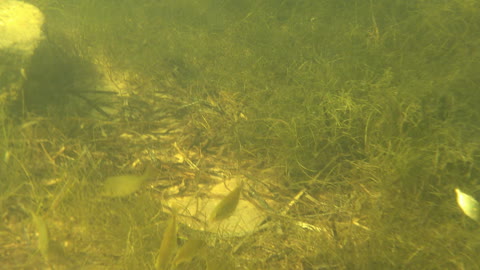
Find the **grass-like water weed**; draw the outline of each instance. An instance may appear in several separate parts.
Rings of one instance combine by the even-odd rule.
[[[474,1],[332,1],[210,1],[81,1],[74,3],[51,0],[35,1],[45,13],[47,38],[44,45],[70,70],[61,73],[58,68],[39,70],[42,64],[34,59],[29,74],[49,73],[48,78],[59,78],[58,84],[30,77],[17,104],[0,104],[0,180],[0,261],[9,268],[153,269],[170,216],[171,198],[188,195],[197,198],[209,198],[208,187],[239,175],[244,183],[240,196],[267,215],[257,230],[235,238],[226,233],[201,231],[178,222],[178,247],[190,239],[200,240],[205,250],[182,263],[162,268],[198,269],[479,269],[479,226],[462,214],[455,200],[455,187],[478,197],[480,102],[478,89],[480,6]],[[149,163],[155,167],[157,175],[116,198],[100,196],[107,178],[120,175],[140,175]],[[35,103],[38,96],[54,95],[59,90],[66,92]],[[195,217],[194,221],[207,227],[208,220]]]

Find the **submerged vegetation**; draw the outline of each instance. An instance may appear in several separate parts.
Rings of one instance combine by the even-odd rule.
[[[16,104],[0,104],[0,259],[3,267],[11,269],[282,269],[480,269],[480,225],[465,215],[455,201],[457,189],[471,205],[480,197],[480,77],[480,2],[465,0],[433,1],[339,1],[211,0],[73,1],[43,0],[31,2],[44,11],[46,39],[26,72],[25,90]],[[184,216],[171,215],[169,199],[187,194],[193,198],[209,198],[208,186],[241,175],[242,184],[221,198],[217,208],[195,223],[206,225],[209,218],[221,223],[236,211],[242,211],[238,200],[247,200],[267,215],[255,231],[231,238],[224,232],[200,231],[180,222]],[[151,163],[156,173],[140,172]],[[470,208],[462,208],[472,217]]]

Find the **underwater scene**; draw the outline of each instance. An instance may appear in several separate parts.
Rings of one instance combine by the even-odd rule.
[[[480,2],[472,0],[436,0],[432,1],[326,0],[0,0],[0,269],[161,269],[165,270],[226,269],[336,269],[480,269]]]

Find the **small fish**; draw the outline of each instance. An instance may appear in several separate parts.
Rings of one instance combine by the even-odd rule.
[[[239,202],[241,191],[243,187],[243,181],[242,183],[229,193],[226,197],[222,199],[214,209],[211,214],[209,220],[212,221],[218,221],[223,220],[231,216],[234,212]]]
[[[162,270],[167,269],[176,251],[177,247],[177,231],[176,214],[174,213],[171,218],[163,234],[163,236],[159,251],[158,252],[155,263],[155,269]]]
[[[111,197],[120,197],[129,195],[139,190],[145,181],[153,177],[154,173],[154,170],[152,166],[148,166],[143,175],[124,175],[109,177],[106,179],[103,187],[103,191],[101,194],[102,196]]]
[[[462,192],[460,189],[456,188],[455,190],[457,197],[457,202],[460,207],[464,213],[466,215],[472,219],[478,222],[480,222],[480,204],[471,196]]]
[[[172,263],[174,267],[177,267],[179,264],[188,262],[192,260],[194,258],[203,254],[204,248],[207,244],[202,240],[192,239],[188,239],[185,243],[178,251]]]

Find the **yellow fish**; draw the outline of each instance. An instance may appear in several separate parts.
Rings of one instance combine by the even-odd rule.
[[[171,261],[176,251],[177,247],[177,231],[176,214],[174,213],[171,218],[163,234],[163,236],[159,251],[158,252],[155,263],[155,268],[158,270],[162,270],[167,269],[171,265]]]
[[[477,201],[471,196],[467,194],[462,192],[459,188],[456,188],[455,190],[457,197],[457,202],[460,207],[465,215],[478,222],[480,222],[480,205],[478,201]]]
[[[143,175],[124,175],[109,177],[106,179],[103,187],[103,191],[101,194],[102,196],[111,197],[120,197],[129,195],[135,192],[140,189],[145,181],[153,177],[154,173],[154,170],[152,166],[148,166]]]
[[[206,245],[206,243],[202,240],[192,239],[188,239],[185,243],[178,251],[172,263],[174,267],[177,267],[179,264],[191,261],[194,258],[202,254]]]
[[[226,197],[222,199],[214,209],[211,214],[209,220],[212,221],[218,221],[223,220],[231,216],[234,212],[239,202],[241,191],[243,187],[243,181],[242,183],[229,193]]]

